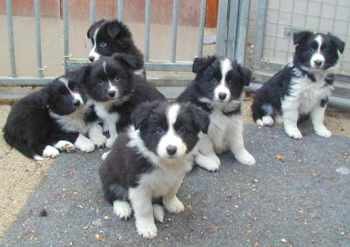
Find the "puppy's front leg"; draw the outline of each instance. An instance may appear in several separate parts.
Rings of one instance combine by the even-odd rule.
[[[282,105],[284,129],[287,135],[295,139],[300,139],[303,137],[300,131],[297,126],[297,123],[299,115],[298,109],[298,105],[297,101],[285,100]]]
[[[243,123],[241,117],[242,116],[237,116],[237,118],[232,121],[232,125],[228,130],[227,137],[225,138],[229,138],[230,147],[232,152],[235,156],[235,157],[241,164],[248,165],[254,165],[256,162],[255,158],[247,151],[244,144],[243,133]]]
[[[200,137],[199,143],[198,141],[197,146],[197,151],[195,155],[195,160],[196,164],[205,169],[209,171],[216,171],[220,168],[221,162],[217,155],[215,154],[214,150],[213,145],[208,135],[204,134]]]
[[[320,106],[322,105],[315,107],[311,113],[311,118],[313,126],[314,129],[317,135],[324,137],[329,137],[332,135],[331,131],[328,130],[324,124],[324,118],[326,107],[326,105]]]
[[[182,202],[177,198],[176,194],[182,183],[182,178],[169,192],[168,194],[163,197],[163,204],[167,210],[171,213],[179,213],[183,211],[184,211],[185,208]]]
[[[137,232],[138,230],[138,234],[145,238],[149,238],[150,239],[156,237],[157,233],[157,226],[156,228],[153,212],[151,193],[142,189],[138,188],[129,189],[129,198],[133,208],[135,217]]]

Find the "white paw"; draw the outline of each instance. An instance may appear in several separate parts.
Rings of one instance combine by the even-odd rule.
[[[106,143],[107,139],[102,133],[101,135],[91,136],[91,139],[94,144],[98,147],[103,147]]]
[[[267,115],[268,116],[263,116],[262,121],[264,126],[272,126],[274,124],[274,120],[271,116]]]
[[[132,212],[132,210],[130,205],[127,201],[123,201],[117,200],[113,202],[113,210],[116,215],[120,218],[125,220],[129,218],[131,216]]]
[[[41,161],[45,159],[41,156],[39,155],[35,155],[34,154],[33,159],[37,161]]]
[[[54,158],[58,156],[59,154],[59,150],[52,146],[48,145],[47,145],[43,151],[42,155],[45,157],[50,158]]]
[[[165,214],[163,206],[162,206],[158,204],[153,204],[153,212],[155,220],[157,220],[159,222],[163,223],[164,221]]]
[[[258,126],[259,127],[263,127],[264,125],[263,121],[260,119],[258,119],[257,118],[256,123]]]
[[[106,144],[107,147],[110,148],[112,147],[117,137],[116,135],[115,137],[111,137],[107,139]]]
[[[256,161],[254,157],[246,150],[244,150],[239,153],[240,154],[235,154],[236,159],[242,164],[251,166],[254,165],[255,165]]]
[[[205,156],[201,154],[198,154],[195,158],[196,163],[201,167],[207,170],[212,172],[216,171],[220,168],[221,162],[219,158],[215,155]]]
[[[61,141],[58,141],[55,145],[56,148],[61,151],[69,152],[73,152],[75,150],[75,146],[71,142],[63,140],[59,140]]]
[[[295,139],[302,139],[303,136],[302,135],[298,128],[290,127],[291,128],[287,128],[289,127],[285,128],[285,131],[288,136]]]
[[[154,222],[150,222],[142,220],[136,220],[136,226],[138,234],[142,236],[144,238],[151,239],[157,236],[157,228]]]
[[[95,145],[91,140],[84,136],[80,134],[76,140],[74,144],[78,149],[84,152],[90,152],[94,151],[95,147]]]
[[[164,205],[167,210],[171,213],[179,213],[183,211],[184,211],[185,208],[182,202],[175,196],[174,197],[168,200],[164,199],[163,202]]]
[[[108,152],[104,152],[101,157],[102,160],[105,160],[110,152],[109,150]]]
[[[332,136],[331,130],[330,132],[325,126],[323,126],[317,129],[315,129],[316,134],[320,136],[328,138]]]

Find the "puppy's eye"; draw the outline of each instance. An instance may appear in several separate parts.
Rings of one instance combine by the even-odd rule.
[[[104,48],[106,48],[107,47],[107,43],[105,42],[101,42],[99,45],[99,47]]]
[[[160,127],[159,127],[155,129],[154,132],[156,135],[162,135],[165,131]]]
[[[115,82],[119,82],[120,80],[120,78],[119,77],[115,77],[114,80]]]

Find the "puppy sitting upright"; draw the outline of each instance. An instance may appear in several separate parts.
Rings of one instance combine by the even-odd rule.
[[[340,53],[344,52],[345,43],[337,37],[330,34],[326,34],[304,31],[293,34],[293,39],[295,50],[293,61],[276,74],[257,91],[252,106],[253,120],[260,126],[270,126],[274,124],[275,118],[282,116],[285,131],[287,135],[293,138],[298,139],[302,138],[302,134],[297,126],[299,117],[310,114],[315,133],[324,137],[331,137],[331,132],[324,126],[324,116],[329,97],[333,88],[333,74],[327,74],[332,67],[336,65]]]
[[[251,77],[251,71],[243,67],[238,63],[227,58],[219,58],[215,56],[204,58],[195,58],[193,65],[193,71],[196,75],[195,79],[177,99],[180,103],[188,101],[193,103],[210,113],[210,122],[208,134],[203,136],[198,145],[199,152],[195,160],[198,165],[208,170],[213,171],[217,170],[221,164],[220,160],[215,153],[221,153],[229,149],[232,151],[238,161],[243,164],[250,165],[255,164],[255,159],[246,149],[244,145],[243,134],[243,122],[241,112],[241,108],[244,86],[249,84]]]
[[[121,131],[125,127],[130,124],[130,115],[137,105],[145,101],[162,100],[166,98],[154,87],[146,82],[144,78],[134,74],[134,71],[141,68],[137,57],[122,53],[117,53],[110,57],[103,57],[85,67],[84,84],[89,100],[87,104],[90,104],[99,118],[103,120],[103,124],[107,127],[110,137],[107,139],[106,146],[111,147],[118,135],[117,131]]]
[[[184,210],[184,205],[176,196],[186,173],[191,169],[193,158],[192,154],[199,138],[198,136],[201,131],[206,133],[209,122],[208,116],[205,112],[190,104],[183,104],[154,101],[143,103],[132,113],[132,126],[118,137],[111,151],[101,166],[99,171],[105,197],[108,202],[113,203],[114,211],[120,218],[125,219],[130,217],[133,209],[138,233],[146,238],[153,238],[158,234],[154,218],[162,222],[164,214],[160,208],[156,209],[152,204],[152,199],[161,198],[165,208],[172,213],[178,213]]]

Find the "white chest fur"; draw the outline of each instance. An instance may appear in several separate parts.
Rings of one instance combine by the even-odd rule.
[[[87,109],[86,106],[78,108],[75,112],[71,114],[62,116],[51,112],[50,113],[51,116],[56,119],[56,120],[64,130],[75,132],[86,133],[88,132],[89,126],[84,120],[85,113]]]

